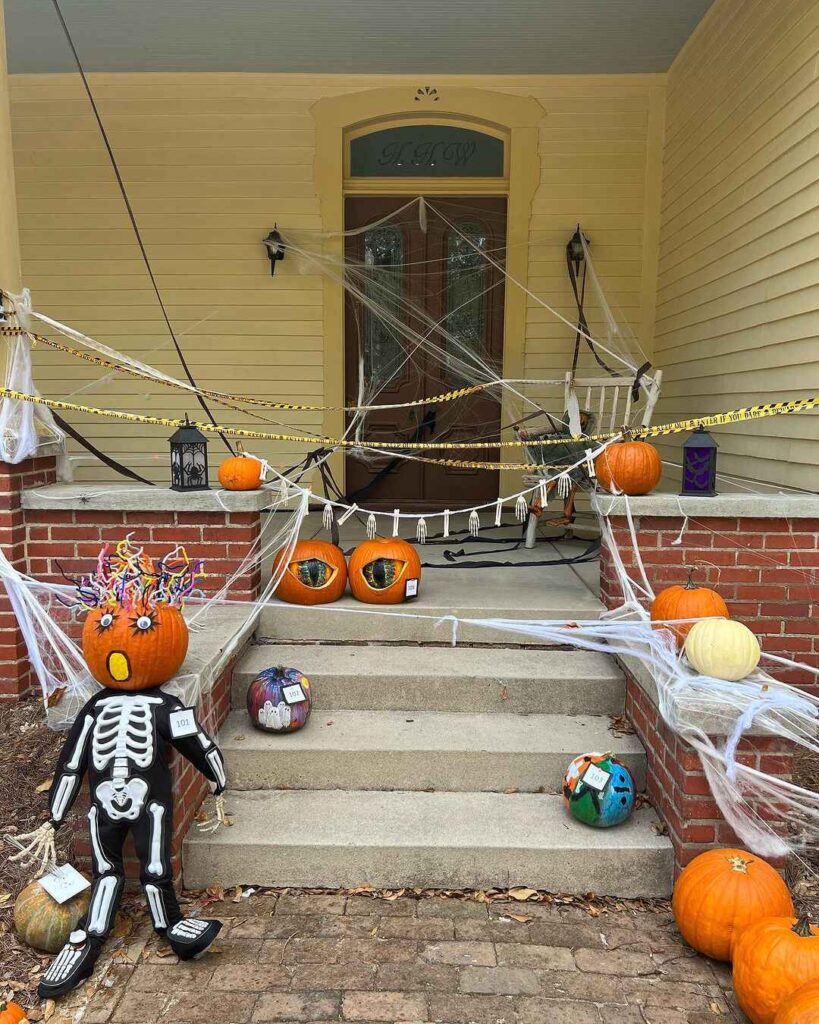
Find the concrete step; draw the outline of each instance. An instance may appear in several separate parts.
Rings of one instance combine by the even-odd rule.
[[[231,787],[237,790],[269,789],[424,790],[494,792],[516,789],[522,792],[559,792],[568,763],[577,755],[588,751],[611,751],[631,769],[638,790],[645,787],[646,755],[636,735],[614,736],[608,718],[580,716],[334,710],[313,715],[307,727],[284,737],[254,729],[245,711],[231,712],[219,736]]]
[[[362,604],[347,594],[338,602],[307,608],[271,601],[261,611],[258,635],[279,640],[374,641],[450,641],[453,631],[452,620],[439,621],[446,616],[485,620],[558,620],[596,619],[603,608],[599,600],[568,566],[535,567],[512,566],[501,569],[434,568],[424,571],[419,599],[402,605],[382,607]],[[461,621],[456,632],[460,642],[509,643],[544,643],[537,638],[507,630],[498,625],[482,626]]]
[[[233,675],[232,706],[244,708],[248,684],[263,669],[276,664],[300,668],[312,682],[315,709],[401,710],[424,711],[613,715],[624,711],[625,679],[612,658],[592,652],[537,649],[448,647],[262,644],[248,649]]]
[[[234,825],[211,834],[191,830],[185,842],[184,881],[186,888],[199,889],[214,884],[348,888],[363,884],[379,887],[489,888],[520,884],[561,893],[595,893],[626,898],[670,895],[673,876],[673,850],[667,837],[657,834],[658,822],[651,808],[641,808],[623,825],[606,831],[589,828],[569,817],[558,796],[524,794],[333,791],[228,791],[226,803]]]

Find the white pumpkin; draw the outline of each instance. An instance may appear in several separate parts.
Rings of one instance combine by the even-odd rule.
[[[737,681],[746,677],[757,667],[761,654],[759,642],[751,630],[738,621],[721,618],[708,618],[695,623],[685,639],[685,653],[692,667],[701,674],[729,681]]]

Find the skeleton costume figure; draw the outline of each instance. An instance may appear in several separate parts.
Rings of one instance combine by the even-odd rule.
[[[224,763],[215,743],[198,722],[194,711],[158,687],[179,670],[187,648],[187,629],[179,608],[195,574],[186,558],[169,569],[162,562],[155,565],[124,542],[114,559],[101,556],[96,575],[80,582],[116,596],[89,610],[83,634],[84,657],[103,688],[85,704],[73,724],[60,755],[49,795],[50,824],[55,830],[64,821],[87,774],[90,794],[89,825],[94,879],[88,912],[45,973],[38,988],[41,998],[56,998],[89,977],[113,924],[124,886],[123,845],[130,832],[140,865],[140,881],[154,927],[183,960],[198,956],[210,946],[222,927],[220,922],[183,918],[174,892],[171,859],[173,796],[168,760],[171,747],[193,764],[212,783],[217,796],[226,786]],[[162,669],[150,675],[157,651],[166,655]],[[174,630],[178,630],[174,655],[168,660]],[[125,579],[125,586],[117,589],[116,581]]]
[[[88,773],[91,805],[88,815],[94,878],[89,912],[43,976],[38,993],[44,998],[53,998],[73,988],[90,975],[114,920],[124,885],[123,844],[131,831],[140,867],[140,880],[155,930],[164,935],[181,960],[200,955],[217,936],[222,923],[183,918],[174,892],[170,854],[173,806],[167,748],[174,747],[214,784],[217,795],[223,791],[226,782],[222,757],[216,745],[197,722],[194,711],[160,689],[128,693],[106,688],[90,699],[76,719],[63,748],[48,799],[53,827],[61,825],[79,790],[84,774]]]

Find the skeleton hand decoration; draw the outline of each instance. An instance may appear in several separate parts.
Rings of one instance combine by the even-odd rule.
[[[56,862],[55,837],[55,828],[49,820],[43,823],[34,831],[15,837],[16,842],[22,846],[19,852],[9,857],[10,862],[19,862],[23,867],[27,868],[40,861],[35,877],[40,877],[53,867]]]
[[[220,794],[215,798],[214,814],[197,823],[197,827],[201,833],[214,833],[222,826],[228,827],[232,826],[233,822],[226,814],[224,795]]]

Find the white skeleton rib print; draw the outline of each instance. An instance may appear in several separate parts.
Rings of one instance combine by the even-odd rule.
[[[91,753],[94,766],[99,772],[112,764],[112,778],[101,783],[96,789],[95,794],[110,820],[136,820],[142,811],[148,792],[148,785],[142,778],[131,778],[132,768],[147,769],[153,763],[156,745],[152,705],[161,704],[162,699],[138,693],[107,697],[99,702],[101,711],[94,724],[91,742]]]

